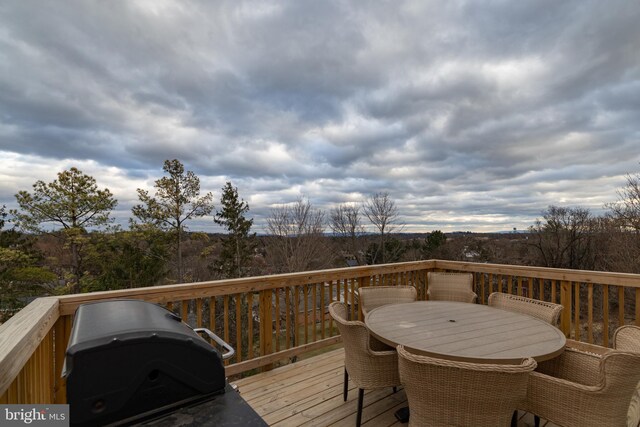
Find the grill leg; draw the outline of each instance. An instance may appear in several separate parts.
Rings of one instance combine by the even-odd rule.
[[[540,417],[536,415],[534,415],[534,423],[535,427],[539,427],[540,423]]]
[[[358,407],[357,414],[356,427],[360,427],[361,424],[362,412],[363,405],[364,389],[359,388],[358,403]]]
[[[397,388],[395,385],[393,388],[393,393],[396,393],[397,392]]]
[[[348,389],[348,380],[349,376],[347,371],[345,367],[344,372],[344,380],[343,397],[344,401],[347,401]]]
[[[511,423],[511,427],[517,427],[518,413],[517,409],[516,411],[513,412]]]

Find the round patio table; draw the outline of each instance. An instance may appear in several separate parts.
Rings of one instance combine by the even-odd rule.
[[[415,353],[435,357],[468,362],[487,363],[520,364],[523,358],[532,357],[538,362],[550,359],[562,353],[566,342],[564,334],[554,326],[534,317],[478,304],[440,301],[420,301],[408,303],[385,305],[374,309],[366,315],[365,322],[371,334],[381,341],[391,346],[402,345]]]

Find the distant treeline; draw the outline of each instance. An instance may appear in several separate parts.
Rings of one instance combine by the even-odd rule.
[[[252,230],[253,221],[249,216],[249,205],[238,195],[238,189],[229,182],[222,188],[222,196],[216,210],[211,193],[200,194],[200,179],[177,160],[166,160],[163,169],[165,175],[155,182],[155,195],[138,188],[139,205],[134,205],[128,231],[112,225],[111,212],[118,203],[108,189],[99,189],[95,179],[74,168],[61,172],[53,182],[36,181],[31,192],[21,191],[15,195],[20,208],[8,212],[5,206],[0,207],[0,311],[5,316],[37,296],[129,288],[338,267],[436,258],[442,259],[640,273],[640,174],[627,176],[627,185],[618,191],[618,202],[607,205],[606,215],[595,216],[586,208],[549,206],[527,231],[490,234],[458,233],[446,234],[437,230],[424,234],[406,233],[396,203],[388,193],[374,193],[361,203],[340,204],[326,212],[314,207],[309,200],[301,198],[294,203],[275,206],[267,219],[267,235],[257,236]],[[225,230],[224,234],[190,233],[186,226],[191,219],[210,215]],[[365,223],[373,227],[375,233],[365,232]]]

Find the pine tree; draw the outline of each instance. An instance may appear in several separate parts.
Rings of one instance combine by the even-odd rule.
[[[255,240],[255,233],[249,233],[253,223],[253,219],[246,219],[245,215],[249,210],[249,206],[245,201],[240,199],[238,194],[237,187],[233,187],[228,181],[222,189],[221,204],[223,210],[217,211],[214,219],[215,223],[224,227],[228,233],[222,242],[222,250],[218,262],[218,267],[221,273],[226,277],[241,277],[246,275],[248,265],[256,245]]]
[[[213,195],[209,192],[200,198],[200,179],[191,171],[185,172],[183,164],[177,159],[164,161],[163,171],[169,175],[155,181],[156,192],[155,197],[149,195],[148,191],[137,189],[139,200],[143,203],[133,207],[132,212],[134,216],[144,223],[173,231],[176,237],[176,250],[178,270],[178,282],[183,283],[182,252],[182,245],[183,235],[186,229],[185,222],[194,218],[210,214],[214,207],[212,201]]]
[[[43,232],[42,224],[50,224],[61,226],[63,230],[61,234],[65,241],[65,246],[70,249],[72,260],[73,286],[72,291],[77,292],[79,289],[78,285],[82,270],[81,249],[86,242],[86,234],[87,228],[97,228],[113,222],[109,212],[118,204],[108,189],[99,190],[94,178],[73,167],[68,170],[58,173],[57,179],[50,183],[38,181],[33,185],[33,192],[21,191],[15,195],[21,211],[12,211],[15,223],[24,230],[35,232]]]

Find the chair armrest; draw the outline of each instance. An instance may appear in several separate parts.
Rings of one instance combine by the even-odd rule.
[[[571,393],[586,392],[595,392],[601,389],[601,384],[587,385],[578,383],[565,379],[555,377],[534,371],[530,374],[529,381],[529,388],[538,388],[546,394],[552,386],[554,390],[560,389],[571,395]]]
[[[566,347],[583,352],[594,354],[602,356],[612,351],[609,348],[587,343],[577,341],[570,339],[566,339]]]
[[[595,385],[600,381],[600,367],[602,359],[601,355],[572,348],[569,347],[560,355],[550,360],[539,363],[535,372],[551,377],[586,386]]]

